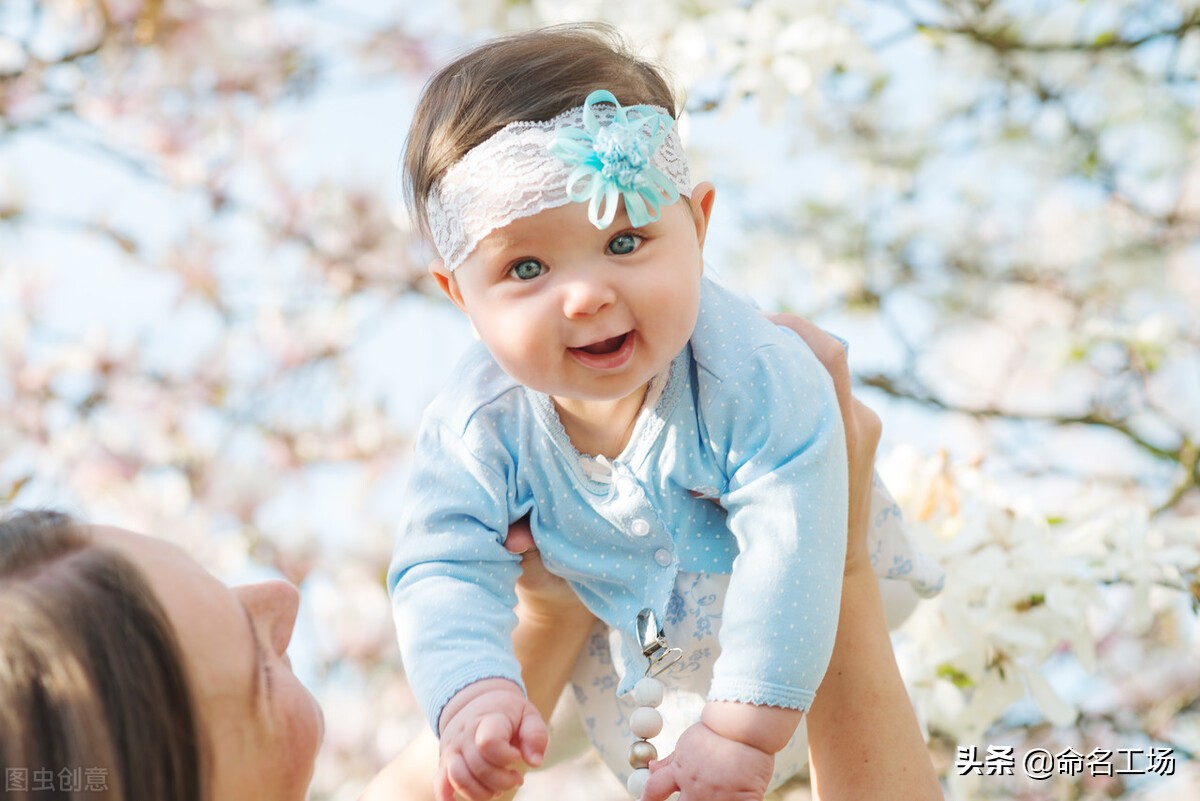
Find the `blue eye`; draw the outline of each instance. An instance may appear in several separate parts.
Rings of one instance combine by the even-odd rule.
[[[608,244],[608,251],[614,255],[626,255],[634,251],[642,239],[642,237],[638,235],[630,233],[616,235]]]
[[[546,268],[541,262],[533,259],[525,259],[514,265],[510,270],[510,275],[521,281],[527,281],[538,277],[543,274]]]

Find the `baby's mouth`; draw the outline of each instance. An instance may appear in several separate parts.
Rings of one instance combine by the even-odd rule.
[[[601,355],[613,353],[619,350],[624,343],[630,332],[626,333],[581,347],[576,349],[594,355]]]
[[[621,369],[628,363],[634,351],[635,343],[635,332],[631,330],[617,336],[594,342],[584,346],[569,348],[569,352],[577,362],[589,368],[604,371]]]

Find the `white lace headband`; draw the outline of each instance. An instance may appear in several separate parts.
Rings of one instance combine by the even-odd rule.
[[[657,219],[661,210],[691,191],[690,171],[673,119],[664,108],[646,105],[622,107],[608,90],[596,90],[581,105],[546,121],[514,121],[466,154],[437,182],[428,199],[428,218],[435,245],[449,272],[458,268],[484,237],[512,221],[572,202],[589,202],[589,219],[600,230],[608,227],[616,215],[618,198],[623,200],[632,225],[641,226]]]

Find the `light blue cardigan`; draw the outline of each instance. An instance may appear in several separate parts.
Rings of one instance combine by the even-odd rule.
[[[511,643],[519,559],[502,546],[509,524],[529,513],[535,540],[548,569],[568,580],[591,612],[622,633],[623,694],[646,668],[633,628],[639,609],[651,607],[662,620],[678,571],[731,573],[709,699],[807,709],[828,664],[836,630],[846,540],[847,466],[842,422],[830,376],[799,337],[768,322],[752,305],[704,278],[698,323],[688,346],[673,362],[656,403],[643,410],[627,448],[611,464],[611,481],[596,480],[586,468],[596,461],[577,452],[566,436],[550,399],[509,379],[481,345],[470,351],[425,414],[419,434],[388,582],[407,678],[435,733],[442,708],[457,691],[482,678],[503,677],[522,684]],[[720,506],[691,493],[718,499]]]

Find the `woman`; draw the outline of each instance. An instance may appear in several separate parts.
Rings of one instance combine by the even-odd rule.
[[[292,674],[286,655],[298,604],[297,590],[282,581],[228,588],[169,543],[116,529],[77,525],[58,513],[26,513],[0,523],[0,763],[6,768],[6,797],[48,799],[75,797],[58,775],[61,770],[89,771],[89,796],[95,799],[209,801],[241,798],[276,801],[304,798],[322,733],[322,716],[313,698]],[[844,351],[835,340],[795,317],[786,322],[798,328],[833,376],[846,425],[851,468],[851,535],[834,656],[808,720],[814,776],[822,799],[938,799],[942,798],[892,655],[878,589],[865,552],[866,515],[874,452],[879,436],[879,418],[850,397]],[[519,592],[523,609],[516,637],[519,649],[541,655],[525,678],[545,715],[560,692],[588,626],[578,624],[582,610],[530,552]],[[414,798],[414,777],[428,787],[432,768],[402,757],[379,776],[366,797]],[[53,791],[36,791],[35,770],[53,770]],[[517,551],[532,544],[516,529],[509,546]]]
[[[280,580],[229,589],[171,543],[115,529],[79,526],[57,512],[22,513],[0,524],[0,764],[5,767],[6,798],[51,799],[77,797],[87,775],[87,798],[119,800],[304,799],[323,729],[322,715],[314,699],[292,674],[286,655],[298,605],[296,588]]]

